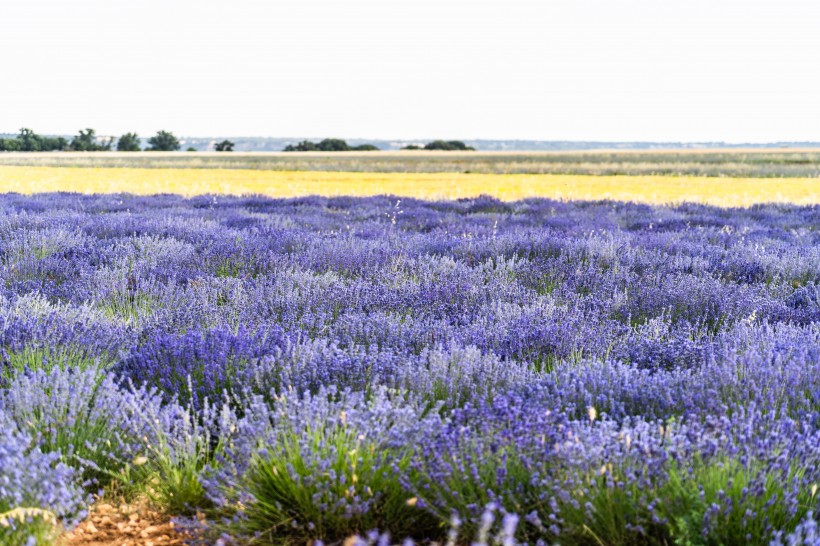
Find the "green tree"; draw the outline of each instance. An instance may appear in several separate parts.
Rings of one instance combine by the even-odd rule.
[[[326,151],[330,152],[341,151],[347,151],[351,149],[345,140],[332,138],[327,138],[318,143],[317,148],[320,151]]]
[[[0,151],[6,151],[11,152],[20,150],[20,143],[18,139],[0,139]]]
[[[333,152],[356,151],[375,151],[380,149],[371,144],[363,144],[358,146],[352,147],[343,139],[327,138],[317,143],[306,140],[300,142],[294,145],[287,145],[283,151],[288,152],[303,152],[312,151]]]
[[[42,147],[42,137],[34,132],[33,130],[26,128],[22,128],[17,138],[19,142],[19,150],[28,152],[35,151],[41,151]]]
[[[78,135],[74,137],[69,145],[69,149],[73,151],[110,151],[113,140],[112,138],[106,139],[100,143],[97,142],[96,134],[94,129],[88,128],[85,130],[80,130]]]
[[[224,140],[221,142],[215,143],[214,148],[215,146],[215,151],[220,152],[232,152],[235,145],[235,143],[229,140]]]
[[[436,140],[424,146],[425,151],[426,150],[461,151],[474,151],[474,148],[467,146],[464,142],[455,140],[450,141]]]
[[[300,142],[295,145],[287,145],[283,151],[288,152],[292,152],[317,151],[317,145],[311,141],[305,140]]]
[[[153,151],[178,151],[181,147],[179,140],[170,132],[161,130],[154,136],[148,139],[149,146],[146,150]]]
[[[90,128],[89,128],[84,131],[80,130],[78,135],[73,138],[69,146],[70,150],[75,151],[92,151],[96,144],[95,130]]]
[[[118,141],[117,146],[117,150],[123,152],[137,152],[141,150],[141,144],[140,139],[137,133],[133,133],[129,132],[121,136]]]
[[[44,151],[55,151],[64,150],[68,148],[68,142],[65,138],[61,137],[42,137],[41,144],[41,149]]]

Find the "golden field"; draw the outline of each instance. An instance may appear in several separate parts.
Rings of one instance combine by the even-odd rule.
[[[591,200],[608,199],[658,204],[698,202],[721,206],[745,206],[767,202],[803,204],[820,204],[820,181],[816,178],[764,178],[630,175],[608,176],[546,174],[411,173],[286,171],[239,169],[38,167],[34,166],[0,166],[0,192],[38,193],[63,191],[85,193],[125,193],[141,194],[174,193],[188,196],[207,193],[226,194],[258,194],[276,197],[289,197],[311,195],[337,196],[341,195],[366,196],[383,194],[439,200],[472,197],[485,194],[509,201],[532,197],[544,197],[566,200]]]

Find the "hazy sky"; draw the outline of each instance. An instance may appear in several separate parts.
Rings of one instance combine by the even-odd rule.
[[[720,140],[733,141],[820,140],[820,2],[789,0],[305,0],[0,0],[0,132],[16,132],[22,125],[43,133],[74,133],[82,127],[94,127],[101,135],[135,131],[146,136],[161,128],[192,136],[326,136],[377,138],[474,138],[576,140]]]

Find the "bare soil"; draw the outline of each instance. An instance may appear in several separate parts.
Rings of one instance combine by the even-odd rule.
[[[115,505],[103,503],[94,505],[85,521],[72,531],[64,534],[58,542],[59,546],[165,546],[182,545],[185,536],[176,529],[169,516],[155,512],[145,501],[131,504]]]

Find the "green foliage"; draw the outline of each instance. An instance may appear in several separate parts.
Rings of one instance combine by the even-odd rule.
[[[305,140],[300,142],[295,145],[287,145],[283,151],[288,152],[298,152],[317,151],[317,145],[311,141]]]
[[[420,146],[412,144],[400,148],[402,149],[400,150],[421,150],[422,148]]]
[[[223,278],[227,277],[236,278],[242,274],[242,264],[230,258],[220,259],[215,267],[215,276],[218,278]]]
[[[229,140],[224,140],[218,143],[215,143],[214,147],[216,152],[232,152],[235,145],[235,143]]]
[[[92,151],[110,151],[113,142],[113,138],[104,139],[101,143],[98,143],[94,129],[88,128],[85,130],[80,130],[78,135],[74,137],[69,145],[69,149],[72,151],[81,151],[85,152]]]
[[[66,139],[59,137],[47,137],[39,135],[30,129],[26,128],[22,128],[16,139],[4,139],[0,140],[0,150],[7,151],[23,151],[27,152],[48,151],[53,151],[66,149],[67,145]]]
[[[17,351],[4,353],[2,370],[0,374],[0,382],[4,383],[11,380],[14,376],[25,371],[43,370],[48,372],[56,368],[65,370],[69,368],[82,371],[94,368],[104,368],[110,366],[116,359],[108,355],[93,355],[80,345],[59,345],[51,347],[41,347],[27,346]]]
[[[141,150],[141,144],[140,139],[137,133],[128,132],[120,137],[117,144],[117,151],[126,152],[137,152]]]
[[[464,142],[455,140],[450,141],[436,140],[424,146],[425,150],[459,151],[474,151],[475,149],[466,145]]]
[[[465,442],[458,447],[458,452],[453,455],[453,471],[434,475],[428,473],[423,467],[413,468],[410,474],[410,482],[425,484],[421,497],[435,497],[437,502],[427,504],[426,509],[437,517],[441,526],[452,520],[453,514],[467,515],[492,503],[497,503],[509,512],[523,514],[535,512],[546,521],[544,493],[544,485],[532,477],[552,470],[546,464],[536,469],[526,462],[526,458],[502,434],[483,431],[482,439]],[[523,521],[517,531],[523,543],[536,543],[539,539],[551,544],[557,538]],[[460,543],[467,544],[479,534],[479,522],[466,520],[459,526]],[[484,446],[493,444],[498,447],[492,451],[488,450]],[[470,461],[463,467],[458,466],[461,460]],[[474,453],[482,452],[481,458],[474,458]]]
[[[809,509],[816,506],[816,496],[808,489],[802,492],[800,506],[795,517],[791,517],[787,506],[781,501],[787,497],[786,490],[794,481],[795,475],[785,476],[764,468],[762,463],[754,462],[746,466],[742,465],[736,460],[729,460],[696,465],[693,477],[690,470],[672,466],[667,482],[662,486],[660,509],[670,523],[672,541],[676,544],[738,544],[742,543],[761,544],[769,537],[766,528],[769,523],[776,529],[793,529]],[[728,505],[747,508],[732,510],[727,517],[722,510],[706,517],[713,505]],[[763,484],[763,495],[750,495],[743,492],[756,488],[756,482]],[[711,521],[707,527],[708,539],[704,539],[702,531],[707,518]],[[757,515],[750,518],[745,515],[746,511]]]
[[[68,142],[65,138],[61,137],[42,137],[42,151],[57,151],[64,150],[68,147]]]
[[[152,316],[159,306],[157,299],[148,294],[122,291],[116,291],[111,293],[108,297],[103,299],[98,302],[98,306],[106,316],[119,319],[125,322],[137,323],[143,319]]]
[[[19,140],[20,151],[42,151],[42,138],[29,128],[21,128],[17,138],[18,142]]]
[[[164,445],[159,447],[165,451],[159,451],[158,456],[152,460],[145,478],[127,479],[125,483],[141,483],[146,496],[166,513],[176,515],[191,515],[198,510],[211,508],[211,504],[200,481],[199,477],[206,465],[213,462],[207,445],[197,444],[198,451],[181,458],[168,450]]]
[[[604,539],[606,544],[627,546],[632,544],[703,546],[714,544],[766,544],[768,537],[767,526],[777,529],[793,529],[810,509],[816,506],[816,496],[808,489],[802,492],[800,505],[795,516],[789,516],[789,508],[779,501],[787,497],[786,490],[794,484],[796,475],[782,476],[779,472],[766,469],[764,464],[754,461],[744,466],[734,458],[704,462],[695,460],[687,465],[670,463],[665,480],[638,482],[624,479],[620,470],[610,465],[595,476],[586,477],[589,487],[571,493],[579,502],[562,504],[561,515],[565,523],[561,544],[588,544],[591,538]],[[655,500],[655,516],[643,505],[634,501],[641,497]],[[732,511],[716,510],[716,506],[732,506]],[[643,533],[629,530],[630,526],[643,528]],[[759,488],[763,486],[759,494],[749,494],[750,490]]]
[[[0,139],[0,151],[15,152],[20,150],[20,141],[17,139]]]
[[[427,506],[443,525],[451,518],[451,509],[460,514],[474,514],[476,509],[497,501],[503,510],[520,514],[536,513],[543,523],[548,522],[551,514],[558,514],[561,521],[555,535],[551,528],[522,521],[517,528],[517,539],[524,543],[559,541],[566,546],[597,544],[620,546],[646,545],[650,546],[697,546],[739,544],[767,544],[773,529],[791,530],[812,510],[817,508],[817,491],[802,483],[800,470],[777,469],[767,461],[728,456],[703,461],[698,454],[679,461],[670,459],[662,472],[642,475],[634,463],[608,463],[599,468],[582,469],[566,465],[558,458],[533,468],[532,460],[505,441],[504,437],[493,438],[482,432],[481,443],[495,446],[491,452],[484,449],[480,459],[474,457],[476,445],[466,442],[453,460],[458,472],[430,475],[422,467],[412,469],[411,482],[426,484],[438,502]],[[535,474],[563,487],[563,495],[546,504],[543,492],[550,487],[532,478]],[[478,533],[479,522],[467,520],[460,527],[461,538],[468,541]],[[797,506],[782,502],[792,497],[797,489]]]
[[[111,416],[111,400],[112,386],[102,370],[85,372],[77,371],[73,377],[74,384],[45,387],[35,404],[21,405],[11,410],[25,432],[38,439],[38,446],[44,452],[59,452],[63,462],[80,470],[84,479],[102,487],[110,484],[125,463],[116,455],[116,447],[123,439],[123,431],[118,427],[112,427]],[[27,378],[20,376],[11,385],[12,389]],[[59,412],[53,408],[60,408]]]
[[[255,536],[260,544],[304,544],[319,537],[328,541],[340,541],[350,536],[374,529],[389,529],[397,537],[428,537],[438,534],[439,525],[432,515],[416,506],[400,483],[399,474],[409,466],[411,453],[386,455],[386,447],[373,445],[363,436],[343,426],[330,426],[311,431],[309,438],[300,437],[298,432],[277,434],[277,445],[269,445],[265,456],[256,456],[246,478],[253,501],[245,506],[245,519],[242,523],[243,531]],[[347,510],[347,503],[372,503],[365,513]]]
[[[318,143],[317,148],[320,151],[331,152],[344,151],[348,151],[351,149],[345,140],[332,138],[326,138]]]
[[[162,130],[152,137],[148,139],[148,146],[147,151],[178,151],[181,147],[179,140],[170,132]]]
[[[333,152],[356,151],[375,151],[380,149],[370,144],[365,144],[353,147],[350,146],[345,140],[332,138],[327,138],[317,143],[305,140],[295,145],[289,145],[285,147],[283,151],[290,152],[301,152],[312,151]]]
[[[206,466],[215,464],[215,458],[223,449],[223,439],[214,437],[194,410],[189,409],[177,423],[176,429],[170,430],[162,427],[159,415],[145,415],[145,422],[151,426],[155,443],[146,446],[145,456],[124,468],[117,476],[117,490],[129,496],[146,496],[163,512],[175,515],[190,515],[199,509],[211,509],[212,505],[199,478]]]

